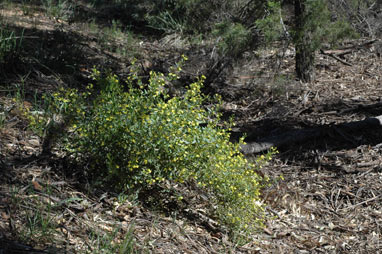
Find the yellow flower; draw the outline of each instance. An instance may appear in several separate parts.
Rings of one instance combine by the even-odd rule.
[[[182,55],[182,59],[185,61],[189,60],[188,59],[188,57],[183,54]]]

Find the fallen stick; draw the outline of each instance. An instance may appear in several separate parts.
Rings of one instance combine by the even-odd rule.
[[[321,49],[321,51],[320,49],[321,54],[329,56],[344,64],[348,66],[352,66],[353,65],[343,60],[337,56],[333,54],[325,52]]]

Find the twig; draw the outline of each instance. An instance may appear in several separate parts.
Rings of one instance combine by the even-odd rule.
[[[20,36],[22,37],[18,36],[20,37],[10,37],[1,39],[0,41],[4,41],[16,39],[26,39],[24,38],[31,39],[37,39],[40,37],[34,36]]]
[[[338,210],[346,210],[355,208],[369,202],[374,201],[380,198],[381,198],[382,195],[377,195],[379,196],[376,196],[367,200],[366,200],[354,205],[341,209]]]
[[[321,48],[320,51],[321,54],[329,56],[344,64],[348,66],[352,66],[353,65],[343,60],[336,56],[336,55],[324,52]]]

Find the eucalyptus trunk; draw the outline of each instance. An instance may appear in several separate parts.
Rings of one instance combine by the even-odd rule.
[[[314,81],[315,77],[314,62],[314,50],[312,47],[312,31],[310,31],[305,27],[308,15],[307,12],[307,0],[294,0],[295,6],[295,46],[296,54],[295,58],[296,64],[296,72],[297,76],[301,81],[306,82],[310,82]]]

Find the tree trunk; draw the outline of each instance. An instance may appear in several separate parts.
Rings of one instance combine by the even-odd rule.
[[[310,82],[314,81],[315,77],[314,66],[314,50],[312,49],[311,42],[312,39],[311,32],[306,29],[305,24],[308,15],[306,9],[307,5],[306,0],[295,0],[295,46],[296,54],[295,58],[296,64],[296,72],[297,76],[301,81],[306,82]]]

